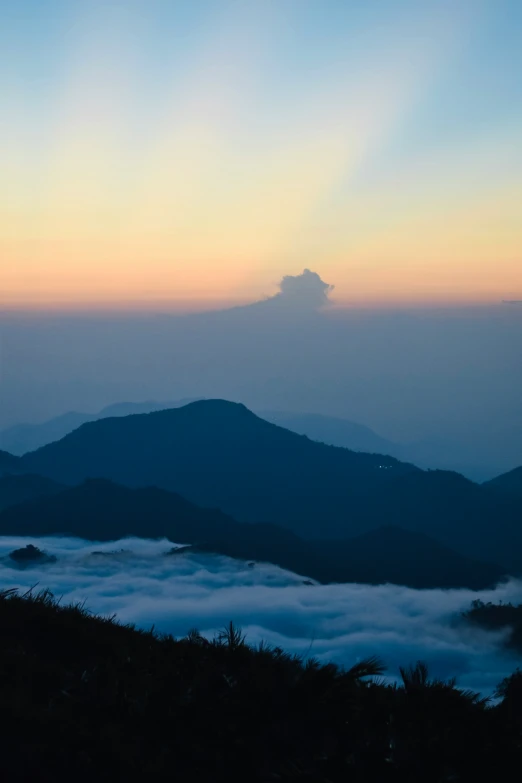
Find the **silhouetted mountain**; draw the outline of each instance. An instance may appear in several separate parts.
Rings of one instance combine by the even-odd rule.
[[[396,476],[418,471],[415,467],[388,457],[359,453],[320,444],[260,419],[241,405],[218,400],[196,402],[181,408],[122,418],[105,419],[83,425],[60,441],[24,456],[21,463],[26,471],[39,473],[71,485],[91,476],[104,477],[129,486],[158,486],[181,494],[188,499],[201,505],[219,508],[242,521],[279,523],[305,536],[329,535],[333,537],[343,537],[357,531],[355,514],[367,493],[379,492]]]
[[[264,419],[320,442],[353,450],[390,455],[402,461],[410,462],[423,469],[442,469],[461,473],[475,481],[483,481],[501,470],[522,460],[522,429],[513,426],[509,432],[480,432],[473,435],[438,438],[430,438],[408,443],[397,443],[381,437],[369,428],[346,419],[316,414],[297,414],[269,411],[259,413]]]
[[[69,534],[91,540],[111,540],[130,535],[155,538],[166,537],[181,543],[198,542],[201,536],[205,537],[219,525],[220,529],[233,531],[242,526],[219,511],[199,508],[176,494],[152,487],[133,490],[104,479],[89,479],[80,485],[68,488],[57,494],[37,499],[5,509],[0,515],[0,535],[14,534],[39,536],[58,533]]]
[[[93,414],[74,412],[69,412],[39,424],[19,424],[0,432],[0,444],[12,454],[20,456],[55,441],[59,440],[85,423],[105,418],[139,414],[180,407],[195,401],[195,399],[183,399],[184,400],[166,402],[148,401],[137,403],[124,402],[112,404]],[[401,447],[379,436],[367,427],[344,419],[312,414],[293,414],[289,412],[262,411],[257,414],[262,418],[297,433],[327,444],[364,452],[387,454],[397,457]]]
[[[511,471],[501,475],[485,483],[483,486],[504,494],[516,497],[522,500],[522,467],[518,467]]]
[[[46,444],[60,439],[84,423],[93,419],[93,415],[76,412],[69,412],[40,424],[17,424],[0,432],[0,443],[12,453],[20,456],[29,451],[34,450]]]
[[[425,535],[404,530],[397,527],[382,527],[364,534],[344,540],[326,540],[304,541],[297,538],[266,538],[267,526],[249,524],[248,528],[258,528],[259,535],[252,541],[249,534],[231,538],[227,541],[215,537],[208,540],[202,549],[248,560],[266,560],[314,578],[322,582],[353,582],[375,584],[391,583],[419,588],[450,587],[466,586],[471,589],[480,589],[498,582],[506,573],[505,569],[495,565],[466,558]]]
[[[420,467],[431,469],[436,468],[460,472],[475,481],[483,482],[522,463],[522,427],[513,425],[508,429],[499,429],[486,427],[477,428],[472,432],[449,434],[439,438],[431,437],[410,443],[400,444],[391,452],[397,458],[413,462]]]
[[[397,456],[395,452],[400,449],[397,445],[381,437],[367,427],[348,420],[316,414],[294,414],[287,412],[280,412],[269,411],[258,413],[264,419],[301,435],[305,435],[313,440],[334,446],[346,448],[355,451],[383,454]]]
[[[21,470],[21,466],[18,457],[6,451],[0,450],[0,476],[7,474],[15,473]]]
[[[456,473],[444,471],[417,472],[395,478],[377,495],[369,496],[365,505],[360,511],[360,519],[365,527],[371,527],[384,522],[418,532],[423,532],[461,553],[473,558],[489,560],[500,563],[512,573],[520,573],[522,569],[522,505],[518,500],[491,492]]]
[[[48,495],[55,494],[63,490],[64,486],[42,476],[27,474],[11,474],[0,477],[0,510],[15,505],[43,496]]]
[[[21,424],[15,425],[0,432],[0,445],[12,454],[20,456],[55,441],[59,440],[85,423],[105,418],[147,413],[185,405],[192,401],[188,399],[167,402],[147,401],[137,403],[131,402],[123,402],[110,405],[93,414],[77,412],[69,412],[39,424]]]
[[[497,562],[512,573],[522,570],[522,509],[519,500],[493,493],[455,473],[440,471],[423,471],[390,457],[360,453],[317,443],[258,418],[241,405],[218,400],[209,400],[151,414],[101,420],[87,424],[62,439],[20,459],[24,471],[39,473],[70,485],[92,476],[100,476],[130,486],[157,486],[179,493],[194,503],[223,510],[240,521],[276,523],[292,530],[301,537],[342,539],[389,524],[429,535],[446,546],[474,559]]]
[[[92,479],[77,487],[69,488],[58,494],[5,509],[0,515],[0,535],[33,535],[69,534],[90,540],[111,540],[130,535],[153,538],[165,537],[176,543],[195,545],[201,550],[248,560],[267,561],[322,582],[356,582],[378,583],[391,582],[416,587],[467,587],[480,590],[493,584],[505,573],[502,568],[486,563],[474,562],[452,552],[426,536],[394,528],[379,529],[360,537],[342,541],[304,541],[290,531],[275,525],[239,523],[219,511],[197,507],[175,494],[156,488],[130,489],[103,479]]]
[[[322,443],[364,452],[386,454],[426,469],[436,468],[460,472],[476,481],[483,481],[519,463],[522,459],[522,428],[511,427],[509,431],[474,433],[473,437],[469,435],[451,438],[431,438],[409,443],[396,443],[380,436],[368,427],[343,418],[304,413],[297,414],[287,411],[258,411],[257,415],[266,420]],[[83,424],[103,418],[132,415],[180,407],[201,398],[188,398],[175,401],[158,402],[152,400],[136,403],[123,402],[110,405],[93,414],[70,412],[39,424],[19,424],[0,432],[0,446],[15,455],[22,455],[62,438]],[[225,315],[231,311],[223,311]]]
[[[465,584],[472,589],[480,589],[484,581],[498,582],[500,577],[506,575],[506,569],[492,564],[469,559],[443,545],[423,533],[416,533],[393,525],[376,529],[346,541],[336,542],[319,541],[315,543],[315,552],[323,554],[327,561],[330,553],[343,560],[343,567],[349,570],[352,576],[351,581],[357,582],[380,583],[386,582],[419,587],[454,587]],[[364,568],[365,580],[360,578]]]

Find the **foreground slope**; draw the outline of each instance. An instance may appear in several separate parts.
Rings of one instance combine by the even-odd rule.
[[[495,584],[506,572],[501,567],[484,562],[473,561],[455,553],[426,536],[394,528],[380,529],[352,539],[337,541],[308,541],[279,526],[268,524],[246,524],[238,522],[219,511],[197,507],[175,494],[156,488],[130,489],[102,479],[97,479],[52,495],[5,509],[0,515],[0,535],[42,536],[56,534],[69,534],[92,541],[114,540],[128,535],[149,538],[167,538],[174,542],[196,545],[199,549],[246,560],[266,561],[322,582],[355,582],[378,583],[392,582],[414,587],[465,587],[478,590]]]
[[[46,593],[23,599],[12,594],[0,594],[0,620],[3,642],[0,648],[0,714],[2,718],[2,771],[6,780],[90,783],[102,781],[225,781],[229,783],[306,783],[383,783],[500,780],[509,780],[522,763],[520,675],[515,674],[501,684],[502,701],[489,709],[478,696],[458,689],[454,683],[432,680],[423,664],[401,670],[402,680],[397,687],[371,681],[384,669],[377,660],[361,661],[348,671],[291,657],[279,649],[251,648],[232,625],[213,641],[207,641],[194,632],[182,640],[158,636],[94,616],[81,606],[59,606]]]

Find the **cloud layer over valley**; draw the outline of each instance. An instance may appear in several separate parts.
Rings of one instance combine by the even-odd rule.
[[[354,584],[318,585],[269,564],[249,564],[223,557],[191,553],[167,556],[171,542],[131,539],[99,544],[71,538],[41,538],[1,537],[0,542],[0,589],[50,589],[66,603],[84,601],[90,610],[103,614],[116,614],[120,620],[182,636],[195,627],[209,637],[231,620],[242,627],[252,645],[264,639],[289,651],[349,666],[365,656],[378,655],[387,663],[389,676],[396,676],[399,667],[421,659],[427,661],[434,676],[456,676],[460,686],[490,694],[501,679],[517,667],[517,659],[500,651],[502,636],[458,624],[458,613],[468,607],[473,599],[522,602],[522,583],[513,581],[480,593],[463,590],[416,590],[391,585],[371,586]],[[20,568],[8,557],[11,551],[31,543],[57,557],[57,562]]]

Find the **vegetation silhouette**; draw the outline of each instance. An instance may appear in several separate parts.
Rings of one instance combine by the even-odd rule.
[[[50,555],[31,544],[24,547],[14,550],[9,554],[9,558],[21,566],[39,563],[49,563],[56,562],[57,558],[53,555]]]
[[[516,605],[501,602],[497,603],[487,602],[478,599],[472,602],[471,607],[461,615],[465,621],[479,626],[487,630],[504,630],[508,632],[504,642],[507,647],[522,654],[522,604]]]
[[[388,685],[382,678],[384,666],[376,657],[360,662],[348,670],[289,655],[279,647],[250,646],[239,628],[231,624],[210,641],[194,630],[181,640],[119,624],[115,618],[94,616],[84,605],[60,606],[49,592],[21,595],[9,590],[0,595],[0,618],[3,640],[0,650],[0,709],[3,720],[3,773],[6,780],[74,781],[162,781],[167,780],[280,782],[355,783],[440,783],[447,781],[509,780],[522,761],[522,676],[518,671],[498,685],[499,702],[493,705],[474,693],[460,690],[454,681],[432,679],[423,663],[401,670],[402,682]]]

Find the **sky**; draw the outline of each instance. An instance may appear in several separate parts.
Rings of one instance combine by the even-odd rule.
[[[483,593],[466,590],[418,590],[394,585],[330,584],[303,584],[303,577],[269,564],[258,563],[252,570],[244,562],[213,555],[183,555],[164,557],[173,544],[166,540],[127,539],[101,543],[58,537],[39,538],[0,537],[0,589],[18,588],[22,591],[50,589],[64,604],[82,602],[93,612],[116,616],[122,622],[135,623],[140,627],[173,634],[179,638],[195,628],[210,639],[231,621],[242,628],[250,645],[264,641],[296,654],[349,667],[363,659],[377,654],[387,666],[386,677],[397,679],[399,667],[426,660],[432,677],[457,677],[458,685],[490,696],[498,683],[516,669],[520,659],[502,652],[503,633],[490,633],[458,623],[458,617],[476,599],[521,603],[522,583],[513,580]],[[15,566],[7,554],[30,543],[57,557],[56,563],[21,569]],[[92,555],[93,550],[114,554]]]
[[[370,427],[379,435],[398,444],[415,444],[415,458],[409,450],[402,458],[427,466],[452,468],[481,481],[522,464],[522,305],[510,304],[396,308],[336,307],[329,304],[337,289],[331,291],[315,272],[282,278],[279,293],[260,302],[232,309],[193,313],[101,312],[0,312],[0,448],[5,448],[2,430],[20,422],[41,422],[72,410],[95,414],[105,406],[120,402],[174,401],[198,398],[220,398],[243,403],[252,410],[334,416]]]
[[[3,4],[0,37],[0,304],[6,310],[207,309],[254,301],[273,294],[281,277],[311,267],[334,286],[336,303],[373,307],[522,300],[522,4],[517,0],[225,0],[18,0]]]

